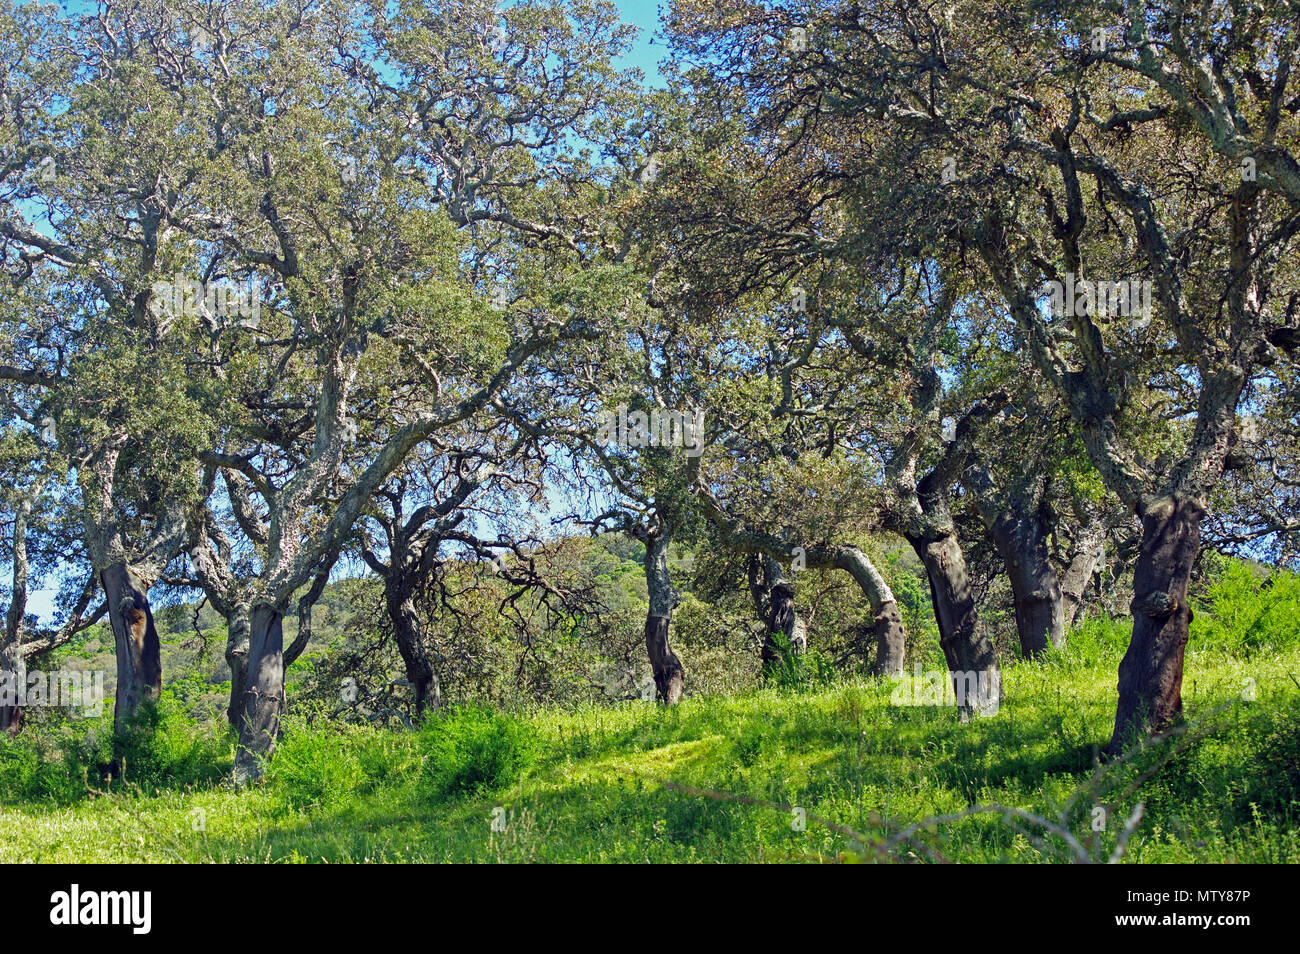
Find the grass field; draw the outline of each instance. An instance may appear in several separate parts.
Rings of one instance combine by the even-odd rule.
[[[985,862],[1063,861],[1079,851],[1107,860],[1139,802],[1143,807],[1122,859],[1131,862],[1300,862],[1300,650],[1257,652],[1241,658],[1216,650],[1189,652],[1185,686],[1186,726],[1161,743],[1098,771],[1094,751],[1107,740],[1113,715],[1116,652],[1076,639],[1073,649],[1046,661],[1008,665],[999,713],[962,724],[953,708],[891,706],[889,683],[861,680],[794,690],[759,689],[738,696],[690,699],[672,710],[645,703],[504,715],[473,709],[430,721],[418,732],[290,722],[266,784],[240,793],[222,787],[233,744],[164,712],[150,744],[127,769],[126,782],[96,783],[73,778],[73,768],[31,759],[10,742],[0,752],[0,862],[154,861],[616,861],[620,862],[898,860]],[[922,827],[881,854],[872,847],[907,825],[985,805],[1014,807],[1075,834],[1078,849],[1032,820],[990,812]]]

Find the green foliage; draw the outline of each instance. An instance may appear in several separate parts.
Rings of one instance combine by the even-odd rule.
[[[777,659],[766,666],[763,672],[765,683],[779,688],[796,689],[827,685],[835,679],[837,674],[833,660],[817,649],[809,649],[802,653],[795,653],[788,637],[782,632],[775,632],[770,636],[777,650]]]
[[[217,783],[230,769],[233,740],[226,733],[195,724],[186,714],[170,690],[164,690],[158,701],[142,704],[133,723],[121,732],[114,732],[111,711],[93,720],[69,722],[47,727],[28,725],[17,739],[0,739],[0,801],[48,800],[66,804],[86,797],[92,790],[126,786],[141,791],[156,793],[164,789],[209,786]]]
[[[291,722],[264,787],[236,792],[221,785],[142,792],[113,785],[110,795],[67,807],[39,791],[52,777],[33,756],[37,739],[0,743],[0,777],[7,788],[0,823],[0,861],[251,860],[402,861],[813,861],[853,857],[853,842],[816,819],[879,834],[873,816],[898,826],[977,805],[1011,805],[1052,819],[1081,790],[1067,824],[1099,853],[1113,849],[1122,819],[1142,800],[1147,807],[1125,860],[1141,862],[1299,862],[1300,697],[1288,673],[1300,670],[1300,648],[1276,656],[1257,654],[1249,663],[1219,652],[1194,654],[1188,659],[1187,732],[1127,763],[1107,766],[1095,784],[1094,750],[1109,737],[1114,710],[1114,661],[1059,654],[1049,661],[1008,664],[1004,672],[1006,695],[998,715],[962,724],[951,708],[891,706],[888,680],[851,680],[808,692],[771,688],[686,701],[670,709],[643,702],[544,710],[525,718],[475,708],[433,718],[419,731]],[[1053,857],[995,814],[939,825],[923,837],[946,858],[965,862],[1037,862]],[[503,803],[508,809],[506,831],[489,831],[488,821]],[[1092,831],[1092,809],[1100,804],[1111,819],[1104,831]],[[193,833],[189,815],[202,807],[208,830]],[[1243,700],[1239,688],[1247,677],[1258,683],[1254,701]],[[785,804],[806,811],[806,829],[799,829]],[[11,786],[24,779],[32,795],[14,799]],[[158,831],[179,833],[175,849],[155,836]],[[1121,631],[1093,627],[1094,638],[1109,640]]]
[[[1048,658],[1062,658],[1076,662],[1118,659],[1124,652],[1131,638],[1132,620],[1106,617],[1091,617],[1076,623],[1067,635],[1065,649],[1051,651]]]
[[[366,774],[356,755],[354,739],[344,726],[315,729],[295,726],[285,732],[270,763],[267,778],[275,807],[279,813],[333,808],[343,803],[355,793],[366,779]]]
[[[145,788],[157,789],[166,786],[205,785],[216,783],[229,768],[231,761],[231,740],[227,735],[201,731],[185,714],[178,700],[168,688],[157,702],[148,702],[141,706],[132,724],[113,738],[112,747],[115,762],[120,766],[120,778]]]
[[[74,779],[63,762],[43,758],[38,749],[26,740],[14,740],[0,733],[0,802],[43,802],[68,803],[80,797],[86,791],[79,778]]]
[[[1243,561],[1232,560],[1223,562],[1213,573],[1202,605],[1197,607],[1191,626],[1191,645],[1195,647],[1216,648],[1235,654],[1243,654],[1266,649],[1277,650],[1293,647],[1300,642],[1300,575],[1281,570],[1265,572]]]
[[[530,726],[506,714],[477,706],[463,706],[445,715],[429,718],[420,729],[420,745],[424,755],[420,789],[426,799],[436,801],[452,795],[497,789],[516,781],[538,756],[536,739]]]

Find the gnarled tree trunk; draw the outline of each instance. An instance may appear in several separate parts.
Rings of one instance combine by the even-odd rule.
[[[7,732],[11,735],[17,735],[21,728],[23,719],[23,709],[19,702],[21,698],[26,679],[25,663],[17,642],[4,644],[0,651],[0,695],[6,694],[10,688],[14,694],[13,704],[8,704],[0,697],[0,732]]]
[[[1049,544],[1050,522],[1044,508],[1045,479],[1040,475],[1024,476],[1002,487],[998,486],[989,470],[977,462],[968,467],[966,478],[973,492],[979,512],[1006,570],[1011,587],[1021,653],[1026,658],[1038,658],[1050,648],[1064,645],[1066,623],[1061,583],[1050,558]]]
[[[684,687],[684,668],[668,642],[671,617],[678,600],[672,585],[667,556],[671,535],[665,531],[651,531],[644,540],[646,546],[645,569],[649,598],[649,606],[645,627],[645,641],[655,683],[657,699],[664,704],[673,705],[679,701]]]
[[[241,725],[244,696],[247,687],[249,652],[251,633],[250,611],[247,604],[240,602],[233,606],[227,620],[228,635],[225,656],[231,675],[231,688],[228,709],[228,720],[231,727],[238,731]]]
[[[1200,547],[1200,532],[1205,510],[1203,503],[1181,496],[1168,496],[1144,507],[1142,543],[1134,573],[1133,630],[1131,641],[1119,668],[1118,701],[1114,733],[1107,752],[1116,756],[1139,737],[1166,729],[1182,715],[1181,687],[1185,652],[1192,612],[1187,600],[1192,569]]]
[[[128,565],[120,562],[109,565],[100,571],[116,647],[117,683],[113,725],[117,731],[126,730],[142,703],[158,699],[162,681],[160,644],[148,597],[148,585],[140,575]]]
[[[416,715],[421,716],[427,708],[438,709],[441,705],[440,683],[434,669],[426,641],[423,627],[411,597],[404,587],[393,584],[386,578],[386,602],[397,645],[405,666],[407,679],[413,687]],[[394,567],[393,574],[399,573]]]
[[[863,552],[856,547],[840,547],[836,554],[836,563],[853,577],[867,599],[875,618],[873,629],[877,648],[874,672],[878,675],[895,675],[903,673],[906,648],[905,634],[896,599],[883,577]]]
[[[1061,647],[1066,637],[1062,587],[1049,556],[1047,527],[1035,508],[1034,512],[1014,514],[1006,511],[997,514],[989,525],[990,535],[1006,567],[1012,590],[1018,634],[1022,653],[1025,658],[1036,658],[1052,647]]]
[[[0,680],[7,680],[12,686],[15,697],[12,705],[0,700],[0,730],[15,736],[21,728],[23,708],[20,704],[26,677],[25,664],[21,648],[23,624],[27,606],[27,587],[29,568],[27,545],[27,528],[32,506],[31,496],[23,496],[15,510],[11,546],[12,568],[11,602],[6,616],[3,637],[0,641]]]
[[[984,675],[988,686],[994,687],[1000,694],[1000,669],[995,649],[981,625],[969,580],[963,552],[955,535],[950,533],[924,537],[908,535],[908,539],[926,569],[935,613],[940,632],[940,642],[961,703],[963,675],[974,678]],[[963,717],[968,716],[976,707],[967,704],[959,704]],[[994,700],[981,700],[989,704]]]
[[[1074,625],[1083,604],[1083,598],[1102,557],[1106,534],[1101,521],[1093,521],[1078,529],[1073,544],[1073,552],[1069,564],[1059,576],[1062,593],[1064,622],[1067,627]]]
[[[761,655],[764,670],[781,663],[784,655],[783,649],[775,635],[781,633],[792,655],[804,654],[807,647],[806,625],[799,615],[795,606],[793,587],[786,578],[780,564],[767,554],[754,554],[750,559],[751,587],[757,612],[764,625],[764,636]]]

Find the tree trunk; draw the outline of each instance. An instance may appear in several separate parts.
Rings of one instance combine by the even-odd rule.
[[[432,663],[424,635],[423,627],[411,597],[400,590],[390,590],[387,602],[395,640],[405,665],[407,678],[413,687],[416,716],[421,716],[427,708],[438,709],[441,705],[440,683]]]
[[[238,732],[241,726],[244,696],[247,685],[251,625],[248,605],[241,602],[233,607],[227,620],[228,636],[225,656],[231,675],[231,688],[228,709],[228,720],[231,727]]]
[[[926,569],[943,652],[953,680],[963,718],[967,718],[976,707],[969,704],[969,695],[963,688],[982,675],[990,686],[1000,695],[1000,670],[995,649],[982,628],[970,586],[963,552],[955,535],[947,534],[929,539],[909,536],[909,541]],[[992,707],[997,698],[981,700]]]
[[[148,586],[131,567],[119,562],[104,568],[100,573],[115,641],[117,669],[117,684],[114,711],[114,727],[118,732],[126,730],[142,703],[158,699],[162,681],[160,644],[147,594]]]
[[[645,570],[649,596],[649,607],[645,628],[646,646],[656,686],[657,699],[664,704],[673,705],[679,701],[683,691],[685,671],[679,659],[670,647],[669,630],[672,612],[678,601],[672,586],[667,557],[670,535],[666,533],[651,533],[646,540]]]
[[[11,546],[12,566],[11,601],[6,618],[3,636],[0,640],[0,681],[7,676],[12,681],[15,698],[12,705],[0,702],[0,730],[16,736],[22,723],[22,707],[18,704],[25,687],[26,673],[21,648],[24,619],[26,614],[29,565],[27,546],[27,527],[32,505],[32,496],[23,496],[15,509]]]
[[[1185,497],[1168,496],[1144,508],[1142,540],[1134,573],[1133,631],[1130,643],[1119,668],[1118,701],[1114,730],[1107,754],[1116,756],[1141,737],[1163,731],[1176,721],[1182,714],[1181,687],[1185,650],[1192,613],[1187,601],[1190,578],[1200,546],[1200,532],[1205,509],[1201,503]]]
[[[851,575],[866,597],[874,615],[873,631],[875,636],[877,652],[873,670],[876,675],[899,675],[904,669],[906,642],[902,620],[894,594],[882,576],[864,553],[855,547],[844,547],[838,552],[837,563]]]
[[[26,672],[24,662],[17,643],[6,644],[0,651],[0,695],[6,692],[5,686],[9,684],[15,694],[14,705],[9,705],[0,701],[0,732],[7,732],[11,735],[17,735],[20,731],[23,719],[23,708],[18,703],[26,683]]]
[[[1000,486],[987,468],[975,461],[966,471],[966,479],[970,486],[983,522],[1006,569],[1011,586],[1020,647],[1023,658],[1038,658],[1050,648],[1063,646],[1065,635],[1063,597],[1060,581],[1050,558],[1049,542],[1050,522],[1044,508],[1046,482],[1042,474],[1030,474]]]
[[[800,655],[807,650],[806,625],[795,608],[794,591],[779,563],[766,553],[752,556],[751,573],[751,590],[754,596],[756,609],[764,627],[764,638],[761,651],[763,670],[783,662],[783,648],[775,637],[780,632],[793,655]]]
[[[1083,599],[1101,558],[1105,541],[1105,530],[1099,520],[1079,529],[1075,537],[1072,556],[1069,564],[1060,576],[1063,604],[1064,623],[1068,627],[1073,625],[1083,604]]]
[[[238,786],[259,780],[265,771],[265,763],[273,751],[278,734],[284,701],[283,608],[261,604],[253,607],[250,615],[251,631],[248,665],[248,683],[244,694],[243,713],[234,768],[234,781]]]
[[[1006,567],[1012,590],[1018,633],[1022,654],[1026,658],[1036,658],[1051,648],[1064,645],[1065,627],[1062,587],[1049,557],[1048,530],[1036,510],[1030,513],[1014,514],[1004,511],[996,515],[988,524],[991,537]]]

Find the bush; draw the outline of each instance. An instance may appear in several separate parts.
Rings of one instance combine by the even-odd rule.
[[[50,801],[65,803],[74,801],[86,792],[78,770],[74,777],[66,764],[44,758],[32,744],[0,736],[0,801]]]
[[[801,689],[830,684],[835,679],[836,669],[833,660],[817,650],[807,650],[799,655],[793,652],[790,640],[780,631],[771,635],[779,657],[765,667],[763,677],[768,684],[778,688]]]
[[[358,790],[367,777],[356,754],[352,734],[337,727],[313,728],[295,726],[283,734],[268,765],[267,779],[272,801],[279,812],[316,810],[333,807],[344,802]]]
[[[428,719],[420,730],[420,747],[424,757],[420,783],[421,794],[428,800],[438,800],[457,793],[488,791],[516,781],[536,758],[538,748],[535,733],[530,725],[495,710],[474,706],[465,706],[442,716]]]
[[[1203,605],[1198,605],[1191,626],[1191,642],[1193,646],[1218,648],[1236,654],[1265,649],[1280,650],[1294,646],[1300,639],[1300,576],[1283,570],[1274,570],[1266,575],[1258,571],[1245,561],[1232,560],[1225,562],[1212,577],[1206,590]]]
[[[168,688],[157,702],[148,702],[141,706],[131,726],[113,737],[114,760],[120,765],[124,762],[123,779],[143,787],[155,789],[163,786],[206,785],[217,782],[230,767],[230,746],[227,740],[204,731],[185,715],[179,702]],[[86,756],[83,752],[76,760],[84,764]]]
[[[1048,658],[1067,665],[1080,664],[1086,665],[1123,655],[1131,639],[1133,622],[1128,618],[1090,617],[1076,624],[1067,634],[1065,650],[1061,651],[1054,650],[1048,653]]]

